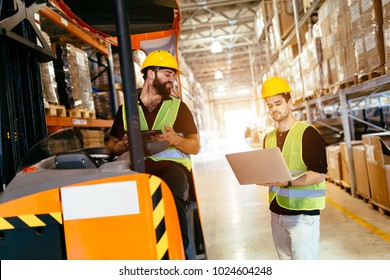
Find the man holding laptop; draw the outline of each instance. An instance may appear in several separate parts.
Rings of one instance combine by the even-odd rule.
[[[325,180],[327,169],[325,142],[317,130],[311,125],[301,121],[297,121],[292,114],[293,103],[290,95],[292,91],[287,81],[279,77],[272,77],[263,82],[262,97],[267,105],[269,113],[276,122],[278,126],[264,138],[264,148],[279,147],[290,171],[306,171],[306,174],[292,181],[260,183],[270,187],[269,197],[271,216],[272,235],[279,258],[284,260],[289,259],[297,260],[310,259],[318,259],[320,232],[320,212],[325,206]]]

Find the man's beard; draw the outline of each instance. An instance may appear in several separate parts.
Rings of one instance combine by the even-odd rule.
[[[153,86],[156,90],[158,94],[164,97],[166,97],[170,96],[171,92],[171,91],[170,87],[167,87],[167,84],[172,84],[171,82],[161,83],[159,79],[156,77],[153,82]]]

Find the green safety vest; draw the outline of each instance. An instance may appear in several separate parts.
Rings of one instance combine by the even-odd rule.
[[[173,126],[177,117],[181,101],[179,99],[170,97],[172,98],[168,100],[164,100],[162,105],[153,124],[152,130],[160,130],[166,132],[164,125],[171,127]],[[155,161],[168,160],[176,162],[182,164],[191,172],[192,164],[191,159],[189,154],[184,153],[173,146],[170,146],[169,148],[163,151],[148,157]],[[140,126],[142,131],[149,130],[148,125],[142,108],[138,103],[138,108],[140,120]],[[127,131],[127,127],[126,114],[124,104],[122,107],[122,114],[124,126],[124,130]]]
[[[325,179],[321,183],[300,187],[287,187],[272,186],[269,190],[269,203],[271,203],[273,199],[276,199],[279,205],[287,209],[294,210],[314,210],[318,209],[320,210],[325,208]],[[305,129],[311,125],[298,120],[290,130],[286,138],[282,151],[283,156],[292,174],[297,173],[301,173],[308,170],[303,160],[302,151],[302,140]],[[267,135],[266,139],[265,148],[277,147],[277,141],[276,136],[277,128]]]

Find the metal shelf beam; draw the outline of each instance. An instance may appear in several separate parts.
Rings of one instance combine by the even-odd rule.
[[[79,28],[75,25],[48,7],[45,7],[39,11],[40,13],[41,14],[66,30],[70,32],[82,40],[89,45],[95,48],[101,52],[108,56],[109,55],[109,51],[106,43],[89,35],[84,31]]]

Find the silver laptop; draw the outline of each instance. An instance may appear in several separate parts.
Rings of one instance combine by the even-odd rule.
[[[226,154],[226,158],[230,165],[240,185],[256,184],[261,185],[262,183],[283,182],[292,181],[308,172],[296,172],[292,175],[284,159],[280,149],[276,147],[274,148],[262,149],[258,149],[250,151],[236,153]]]

